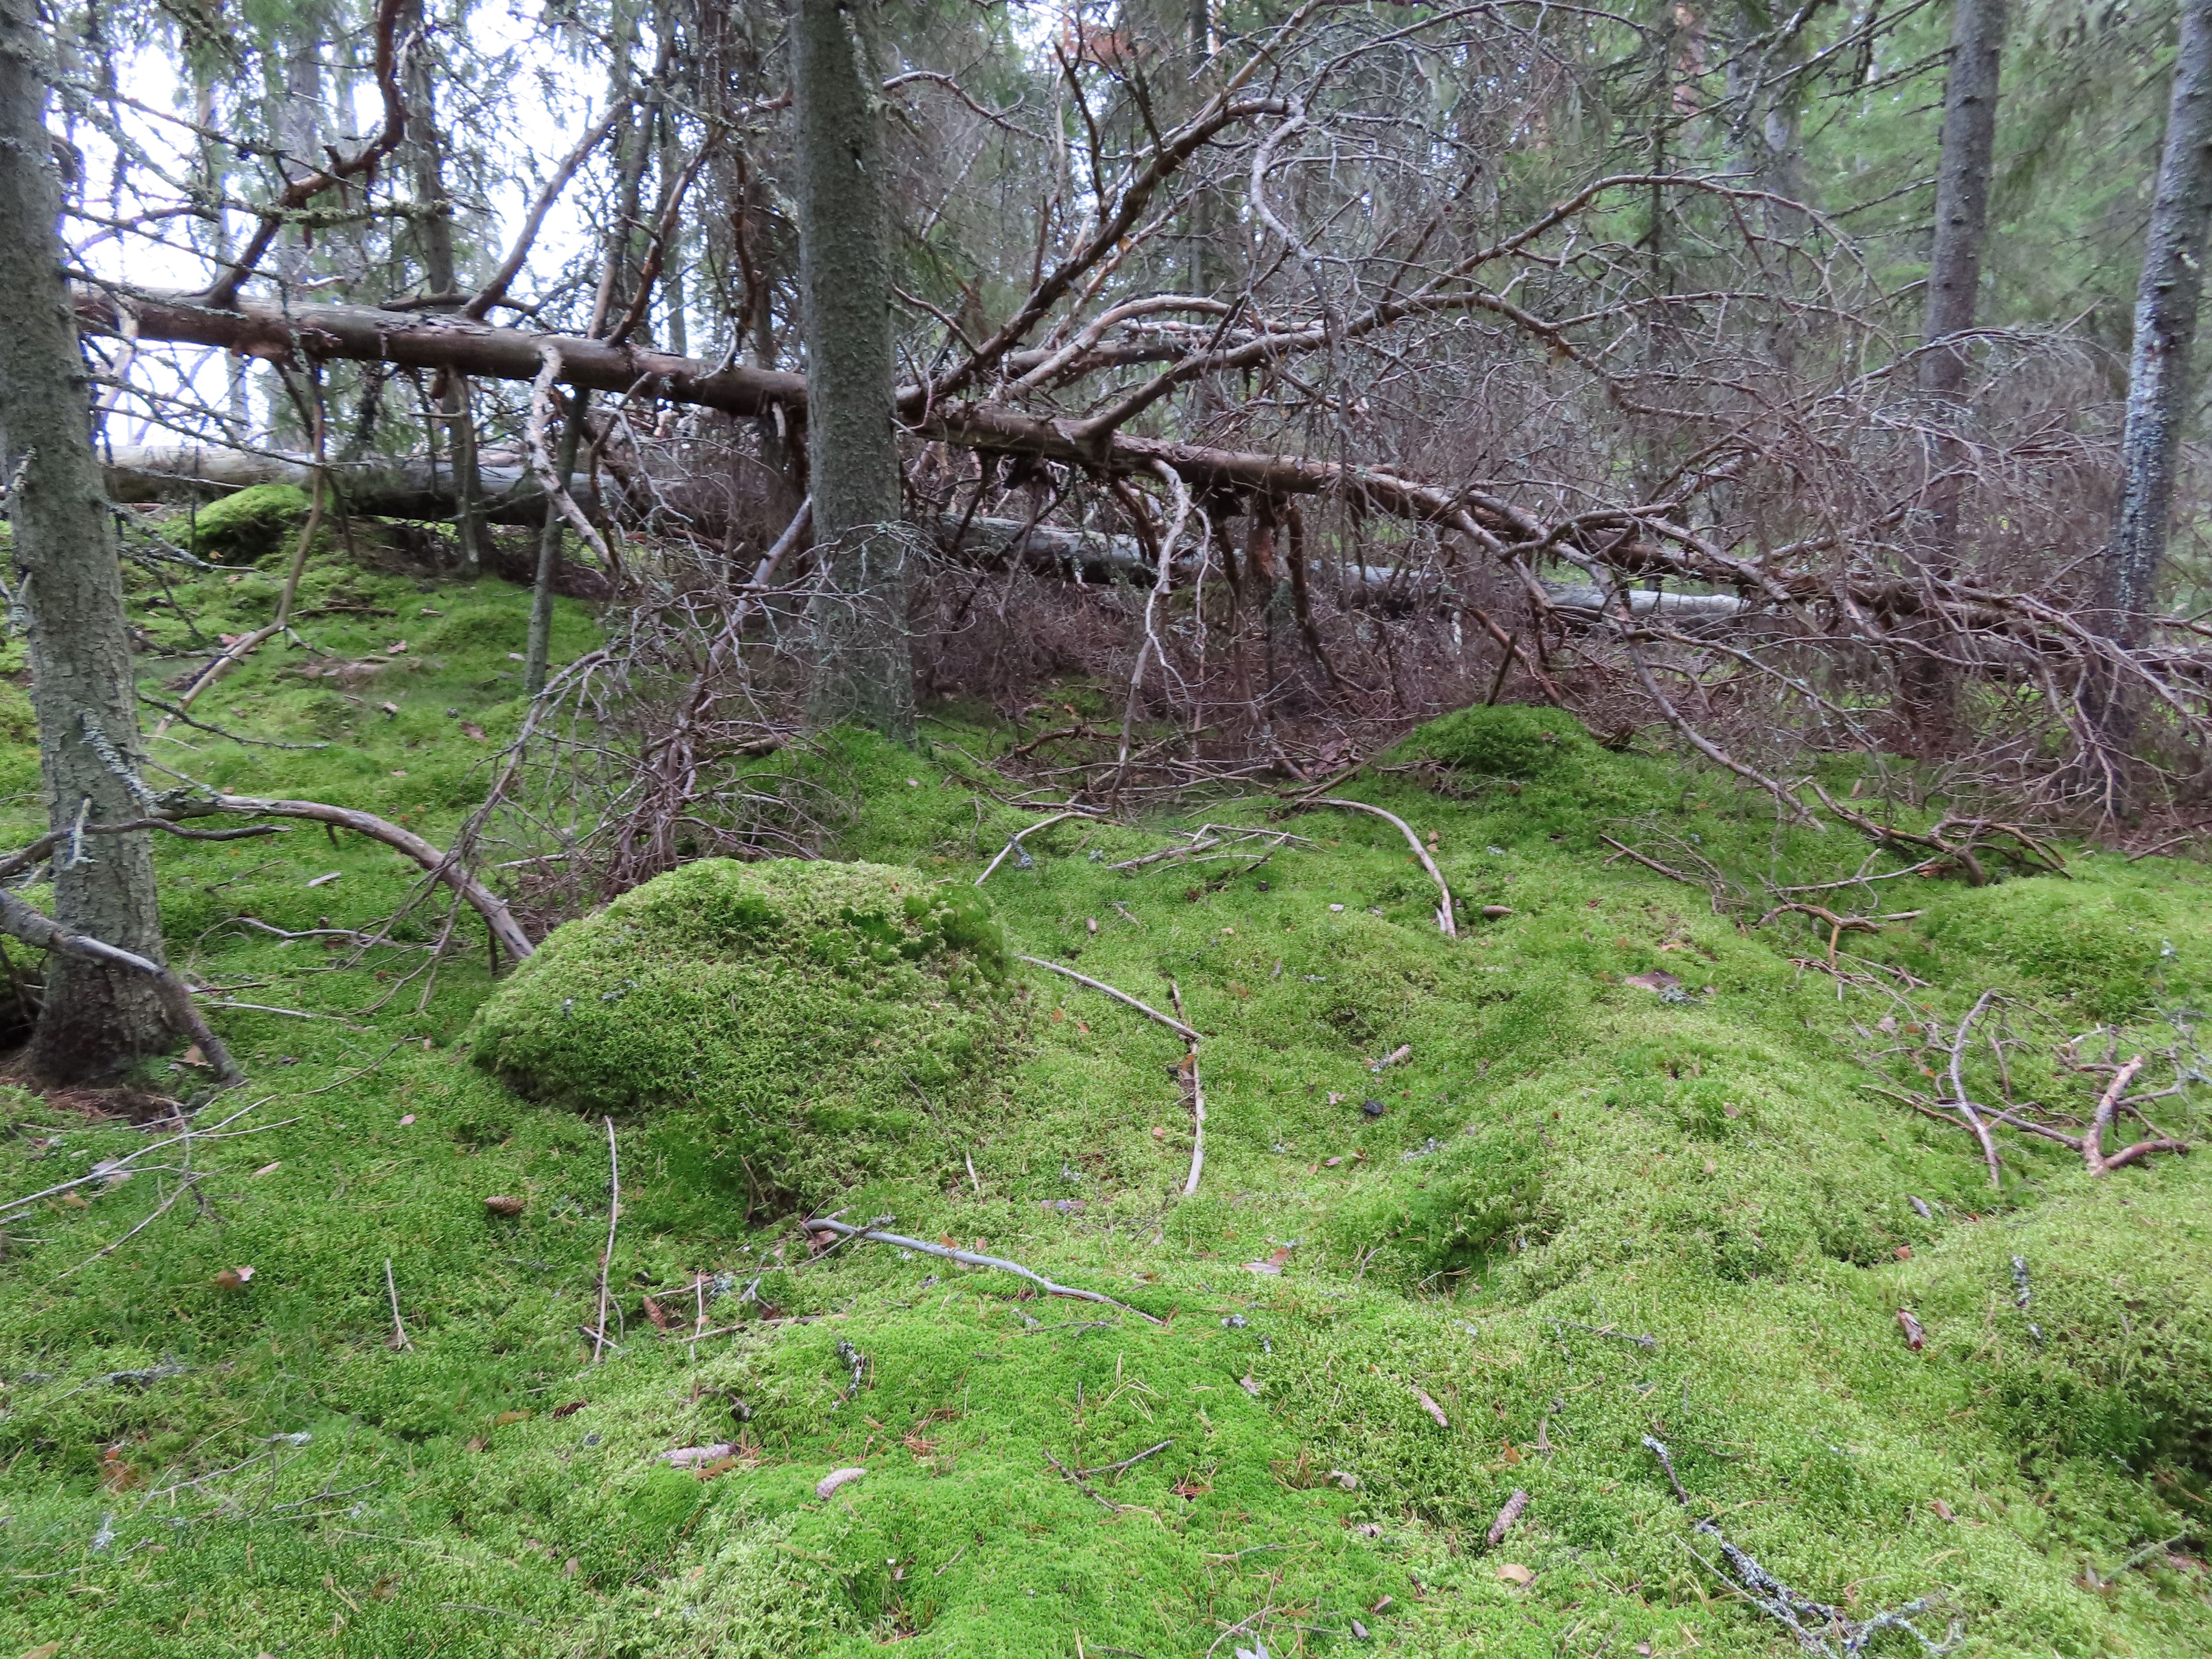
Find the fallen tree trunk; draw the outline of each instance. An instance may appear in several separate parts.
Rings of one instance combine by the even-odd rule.
[[[304,457],[202,446],[116,447],[106,468],[111,500],[126,503],[210,497],[264,483],[312,488],[315,467]],[[1031,570],[1101,582],[1152,574],[1137,539],[1105,532],[1012,519],[946,514],[939,520],[939,543],[947,552],[1000,559],[1017,554]],[[352,514],[369,517],[445,522],[458,511],[457,481],[449,469],[419,456],[401,461],[331,467],[331,479]],[[543,521],[544,495],[528,467],[486,459],[479,468],[485,493],[477,503],[486,520],[496,523],[534,528]],[[1692,594],[1634,589],[1623,593],[1632,614],[1690,623],[1732,620],[1745,603],[1732,594]],[[1399,584],[1418,597],[1446,598],[1437,574],[1374,564],[1346,564],[1341,569],[1348,588],[1375,591]],[[1586,627],[1599,622],[1606,600],[1593,586],[1546,582],[1544,590],[1565,622]],[[726,527],[709,516],[691,527],[717,536]],[[580,473],[569,482],[572,495],[587,494],[591,480]]]
[[[312,490],[317,469],[310,459],[283,453],[191,445],[115,447],[106,459],[106,477],[110,501],[125,504],[210,499],[250,487],[277,484]],[[458,507],[458,483],[450,468],[422,457],[403,461],[331,465],[323,470],[349,512],[360,516],[436,521],[453,519]],[[526,465],[486,460],[480,467],[480,515],[493,523],[534,528],[544,520],[544,493]],[[587,492],[590,481],[579,477],[571,489]]]
[[[1556,557],[1578,567],[1595,585],[1599,568],[1624,579],[1662,578],[1725,589],[1802,613],[1811,633],[1893,647],[1902,628],[1933,617],[1957,634],[1981,633],[2032,659],[2106,659],[2128,678],[2199,670],[2189,652],[2122,651],[2050,599],[1956,580],[1942,587],[1854,561],[1838,532],[1745,556],[1670,519],[1671,503],[1601,508],[1548,524],[1479,487],[1442,488],[1380,469],[1294,454],[1233,451],[1110,432],[1087,436],[1064,421],[991,402],[930,402],[921,387],[898,390],[896,410],[915,435],[981,451],[1030,455],[1115,477],[1174,475],[1194,489],[1274,499],[1330,494],[1372,511],[1455,532],[1498,561],[1540,612],[1559,608],[1534,572],[1538,560]],[[781,410],[787,422],[804,420],[805,378],[785,372],[712,365],[668,353],[371,307],[241,301],[235,310],[216,311],[189,296],[80,288],[76,295],[80,325],[97,332],[128,331],[139,343],[192,343],[267,358],[373,361],[527,382],[543,368],[544,343],[560,340],[561,378],[574,386],[708,407],[749,417]]]

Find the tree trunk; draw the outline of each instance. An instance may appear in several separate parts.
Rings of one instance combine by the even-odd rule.
[[[533,583],[524,677],[526,696],[534,701],[544,690],[547,680],[556,581],[564,525],[558,508],[550,501],[546,505]],[[556,464],[557,477],[565,480],[572,477],[577,459],[590,393],[579,391],[573,395],[562,431]]]
[[[450,198],[442,176],[444,141],[436,126],[434,84],[422,0],[415,0],[403,25],[413,35],[407,50],[404,88],[408,107],[405,151],[416,204],[432,211],[414,222],[427,292],[436,296],[459,292]],[[440,410],[447,428],[458,498],[454,522],[460,576],[472,580],[481,571],[483,522],[478,508],[481,490],[472,399],[466,377],[456,374],[441,377]]]
[[[899,532],[900,472],[893,441],[890,275],[881,160],[879,81],[868,41],[875,0],[795,0],[791,39],[797,127],[796,193],[800,228],[800,294],[808,369],[808,441],[815,550],[827,578],[812,606],[818,660],[810,714],[818,726],[851,720],[908,742],[914,733],[913,670],[907,628],[907,546]]]
[[[1955,0],[1929,274],[1926,283],[1923,345],[1929,348],[1974,328],[1991,175],[2002,58],[2008,22],[2008,0]],[[1963,445],[1940,436],[1929,445],[1929,483],[1911,555],[1921,575],[1931,582],[1949,580],[1957,569],[1966,497]],[[1958,735],[1958,681],[1954,668],[1935,653],[1945,646],[1940,629],[1923,629],[1922,651],[1905,657],[1901,666],[1902,708],[1914,747],[1923,756],[1936,756],[1954,747]],[[1944,427],[1960,424],[1971,366],[1971,347],[1964,343],[1923,351],[1917,380]]]
[[[2122,453],[2124,489],[2116,530],[2106,557],[2105,596],[2110,635],[2123,647],[2135,647],[2143,635],[2168,533],[2178,448],[2187,410],[2187,373],[2198,319],[2208,228],[2212,220],[2212,0],[2185,0],[2166,131],[2138,292]],[[2104,711],[2106,740],[2122,744],[2132,734],[2133,715],[2123,699],[2113,698]]]
[[[143,817],[135,692],[118,560],[112,540],[100,470],[88,437],[88,379],[80,356],[56,228],[60,198],[44,121],[46,45],[33,0],[0,0],[0,290],[11,295],[11,325],[0,331],[0,480],[8,483],[17,602],[23,611],[51,829],[64,836],[54,855],[55,919],[64,929],[159,962],[163,951],[151,854],[143,833],[88,838],[72,835],[79,824]],[[45,1004],[28,1058],[35,1073],[61,1083],[106,1077],[173,1044],[152,981],[130,971],[57,953],[48,962]]]

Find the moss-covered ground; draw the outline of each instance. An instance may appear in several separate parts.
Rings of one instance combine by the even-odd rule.
[[[2075,1030],[2119,1019],[2151,1048],[2212,973],[2206,882],[2192,866],[2073,850],[2071,879],[1887,882],[1882,905],[1926,913],[1856,946],[1928,981],[1901,1004],[1803,965],[1828,939],[1794,917],[1751,929],[1605,846],[1637,820],[1735,865],[1816,880],[1857,869],[1865,848],[1838,830],[1786,834],[1725,779],[1593,746],[1571,724],[1506,713],[1428,732],[1413,747],[1458,769],[1376,772],[1345,788],[1413,822],[1465,903],[1459,942],[1438,934],[1429,882],[1389,824],[1337,810],[1271,820],[1273,796],[1208,797],[1175,818],[1042,830],[981,889],[1012,950],[1073,964],[1198,1025],[1209,1139],[1200,1192],[1181,1198],[1191,1137],[1174,1035],[1073,981],[1023,969],[1001,1006],[1003,1056],[955,1109],[925,1091],[859,1186],[798,1194],[828,1212],[1013,1259],[1153,1315],[1036,1297],[1017,1278],[868,1243],[812,1253],[678,1108],[619,1113],[614,1347],[589,1363],[610,1166],[600,1118],[517,1093],[473,1059],[489,976],[480,954],[416,979],[434,914],[365,960],[245,927],[347,927],[390,913],[415,874],[380,847],[313,834],[158,848],[173,955],[217,994],[216,1018],[250,1070],[248,1136],[170,1148],[131,1179],[10,1222],[0,1273],[0,1655],[851,1656],[896,1642],[942,1656],[1339,1652],[1368,1644],[1408,1655],[1783,1654],[1794,1640],[1720,1582],[1643,1437],[1664,1440],[1696,1508],[1784,1580],[1856,1616],[1925,1596],[1975,1655],[2187,1655],[2212,1650],[2203,1532],[2212,1462],[2212,1301],[2205,1159],[2162,1157],[2093,1181],[2063,1148],[2008,1140],[2008,1183],[1993,1194],[1965,1135],[1871,1091],[1857,1054],[2001,987]],[[524,594],[370,574],[331,553],[310,568],[297,648],[270,646],[196,711],[205,720],[305,748],[248,747],[188,727],[155,754],[214,786],[345,801],[449,835],[517,717]],[[924,755],[842,738],[825,763],[855,806],[823,850],[965,887],[1030,815],[997,804],[971,757],[1016,737],[948,709]],[[0,1195],[35,1192],[149,1141],[147,1131],[15,1092],[0,1136]],[[139,586],[149,689],[183,671],[178,599],[209,633],[265,621],[282,550],[262,571]],[[1201,820],[1289,828],[1308,839],[1268,859],[1112,869]],[[35,822],[35,762],[17,720],[0,758],[14,830]],[[2015,1062],[2078,1110],[2088,1085],[2023,1051]],[[1527,1512],[1496,1549],[1485,1532],[1516,1487]],[[563,608],[562,653],[584,648],[591,619]],[[2187,1097],[2160,1103],[2168,1130],[2199,1127]],[[844,1465],[867,1471],[823,1501],[815,1484]],[[731,1444],[680,1468],[664,1453]]]

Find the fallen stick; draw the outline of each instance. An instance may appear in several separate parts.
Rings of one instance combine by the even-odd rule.
[[[57,1280],[68,1276],[113,1252],[160,1218],[179,1199],[205,1176],[201,1172],[185,1175],[173,1192],[161,1200],[154,1211],[119,1237],[94,1252],[93,1255],[56,1275]]]
[[[1954,1093],[1954,1103],[1982,1146],[1992,1190],[2002,1189],[2001,1165],[1994,1139],[1967,1097],[1961,1074],[1964,1050],[1973,1024],[1998,993],[1994,990],[1984,991],[1958,1028],[1951,1049],[1948,1073]]]
[[[1079,1474],[1066,1467],[1046,1448],[1041,1448],[1044,1455],[1055,1469],[1086,1495],[1114,1514],[1121,1513],[1120,1507],[1090,1486]]]
[[[1628,1342],[1646,1352],[1656,1352],[1658,1346],[1657,1338],[1646,1334],[1637,1334],[1620,1330],[1613,1326],[1594,1327],[1571,1321],[1552,1319],[1547,1322],[1558,1327],[1578,1330],[1595,1335]]]
[[[392,1346],[396,1352],[411,1350],[411,1342],[406,1334],[402,1322],[392,1259],[387,1258],[384,1267],[393,1324],[393,1338]]]
[[[194,1141],[239,1138],[288,1126],[300,1121],[295,1117],[226,1135],[221,1132],[231,1122],[277,1097],[271,1094],[246,1105],[206,1130],[187,1129],[180,1133],[137,1149],[99,1165],[87,1174],[19,1198],[0,1202],[0,1221],[8,1221],[38,1202],[88,1185],[110,1182],[118,1174],[137,1173],[129,1168],[135,1160],[169,1146]]]
[[[327,471],[319,464],[314,469],[310,512],[304,521],[271,623],[233,641],[184,689],[173,713],[165,713],[150,736],[153,740],[163,738],[173,719],[190,720],[188,712],[196,701],[267,640],[289,630],[292,609],[308,554],[324,513]],[[318,447],[321,441],[321,421],[319,410],[316,422]]]
[[[1707,888],[1709,884],[1659,862],[1638,850],[1601,833],[1598,838],[1615,848],[1617,855],[1624,855],[1669,879],[1696,887]]]
[[[598,1284],[598,1318],[593,1337],[592,1364],[599,1364],[603,1349],[607,1344],[605,1329],[608,1310],[608,1279],[620,1212],[618,1157],[614,1127],[611,1115],[604,1118],[609,1144],[611,1202],[607,1240],[601,1261]]]
[[[2102,1153],[2103,1141],[2120,1097],[2143,1066],[2143,1056],[2137,1054],[2121,1066],[2100,1099],[2088,1129],[2081,1139],[2080,1149],[2089,1174],[2094,1176],[2104,1175],[2110,1166]]]
[[[1928,1659],[1939,1659],[1956,1650],[1963,1635],[1963,1621],[1954,1620],[1944,1640],[1938,1642],[1924,1635],[1909,1621],[1929,1609],[1931,1598],[1920,1598],[1877,1613],[1863,1622],[1850,1620],[1841,1608],[1812,1600],[1778,1579],[1734,1543],[1710,1520],[1696,1517],[1692,1529],[1715,1540],[1726,1566],[1717,1565],[1692,1552],[1693,1558],[1762,1611],[1790,1630],[1805,1652],[1828,1659],[1850,1659],[1864,1651],[1874,1637],[1886,1630],[1902,1629],[1917,1638]],[[1675,1474],[1668,1447],[1647,1433],[1641,1443],[1658,1458],[1679,1504],[1687,1510],[1693,1503]],[[1827,1638],[1840,1638],[1840,1645]]]
[[[499,945],[518,963],[533,955],[535,949],[504,902],[485,887],[453,852],[442,850],[404,828],[366,811],[313,801],[239,796],[213,796],[165,809],[165,816],[181,818],[229,814],[302,819],[347,829],[400,851],[476,909]]]
[[[973,885],[980,887],[1009,855],[1020,849],[1020,844],[1026,836],[1060,822],[1073,818],[1088,818],[1092,815],[1080,809],[1061,811],[1032,823],[1015,832],[974,882]]]
[[[1364,811],[1386,820],[1400,830],[1419,861],[1436,884],[1442,899],[1437,915],[1442,933],[1455,939],[1458,937],[1453,914],[1453,899],[1444,878],[1413,830],[1401,818],[1382,808],[1344,798],[1323,795],[1311,804]]]
[[[1017,959],[1025,963],[1050,970],[1108,995],[1182,1036],[1190,1043],[1201,1040],[1201,1034],[1182,1021],[1165,1015],[1127,994],[1094,978],[1049,961],[1018,953]]]
[[[1199,1188],[1205,1158],[1206,1109],[1200,1072],[1198,1042],[1194,1037],[1188,1042],[1185,1063],[1189,1085],[1194,1122],[1194,1139],[1191,1163],[1182,1190],[1184,1197],[1194,1197]],[[1170,979],[1171,994],[1179,1020],[1185,1015],[1177,982]]]
[[[1093,1477],[1104,1474],[1116,1474],[1161,1452],[1175,1443],[1174,1439],[1169,1438],[1130,1457],[1112,1464],[1089,1468],[1077,1469],[1074,1473],[1082,1477]]]
[[[1057,1284],[1017,1262],[866,1227],[860,1227],[828,1218],[814,1218],[802,1223],[803,1231],[828,1231],[846,1237],[879,1243],[969,1266],[1008,1272],[1039,1286],[1048,1294],[1091,1302],[1127,1311],[1154,1325],[1164,1325],[1165,1322],[1139,1309],[1100,1292]]]

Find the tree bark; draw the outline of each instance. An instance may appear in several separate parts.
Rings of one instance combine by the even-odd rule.
[[[56,834],[54,919],[61,929],[159,963],[164,959],[151,853],[143,832],[87,839],[77,825],[142,818],[151,799],[139,778],[139,732],[119,562],[111,536],[100,469],[89,439],[88,380],[80,356],[57,229],[60,198],[45,119],[46,46],[34,0],[0,0],[0,290],[11,296],[11,324],[0,331],[0,478],[8,487],[17,601],[23,613],[50,826]],[[143,975],[104,962],[57,952],[49,957],[44,1007],[28,1054],[32,1070],[58,1083],[106,1077],[174,1043],[155,986]]]
[[[404,84],[408,108],[405,152],[416,204],[431,210],[414,222],[426,289],[434,296],[459,292],[450,199],[443,176],[444,138],[436,128],[434,95],[422,0],[413,0],[401,26],[409,32]],[[448,431],[458,501],[453,520],[461,577],[471,579],[481,570],[483,522],[477,506],[481,495],[472,398],[465,375],[441,376],[439,408]]]
[[[2179,441],[2187,410],[2188,370],[2198,320],[2208,228],[2212,223],[2212,0],[2185,0],[2167,125],[2138,293],[2122,451],[2124,493],[2106,565],[2105,596],[2111,637],[2125,647],[2140,643],[2166,544]],[[2134,715],[2124,699],[2112,698],[2103,711],[2106,740],[2122,747],[2132,734]]]
[[[890,288],[881,143],[880,82],[870,43],[875,0],[795,0],[790,37],[797,129],[796,195],[800,228],[800,296],[809,372],[807,416],[815,550],[825,581],[811,604],[817,663],[809,714],[818,726],[849,720],[910,742],[915,728],[912,659],[907,630],[907,545],[899,530],[900,475],[894,442]]]
[[[1937,346],[1974,328],[1991,175],[2002,52],[2008,25],[2008,0],[1955,0],[1951,40],[1918,382],[1944,428],[1959,425],[1972,365],[1968,344]],[[1948,580],[1957,572],[1966,502],[1965,447],[1946,434],[1929,442],[1928,459],[1931,475],[1911,555],[1920,574],[1932,582]],[[1903,710],[1913,744],[1925,757],[1946,752],[1958,735],[1958,677],[1953,666],[1934,653],[1942,647],[1941,634],[1931,634],[1901,664]]]

